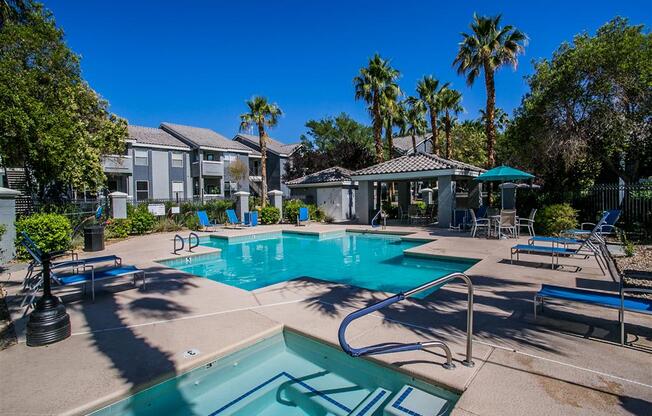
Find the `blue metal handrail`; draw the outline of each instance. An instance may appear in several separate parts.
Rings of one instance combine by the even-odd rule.
[[[373,218],[371,222],[371,224],[372,228],[376,228],[380,226],[379,224],[374,224],[380,215],[383,222],[383,230],[386,226],[386,220],[384,216],[382,216],[383,212],[382,210],[383,209],[379,210]]]
[[[173,254],[177,255],[177,252],[183,250],[185,243],[184,239],[178,234],[177,233],[174,237],[174,241]],[[181,247],[179,248],[177,248],[177,241],[181,241]]]
[[[348,354],[354,357],[418,350],[424,350],[429,347],[441,347],[446,354],[446,362],[443,366],[447,369],[451,369],[455,367],[452,361],[452,355],[449,347],[443,342],[434,340],[414,343],[386,343],[357,348],[351,347],[346,340],[345,332],[348,326],[352,321],[396,303],[400,302],[416,294],[446,283],[457,278],[461,278],[467,284],[468,294],[467,317],[467,334],[466,357],[462,364],[469,367],[473,367],[472,354],[473,310],[473,285],[470,278],[464,273],[456,272],[434,280],[406,292],[398,294],[351,313],[344,318],[338,330],[338,337],[341,348]]]

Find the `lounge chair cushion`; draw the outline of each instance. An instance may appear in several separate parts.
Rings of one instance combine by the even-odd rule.
[[[578,254],[578,250],[569,248],[561,247],[541,246],[526,244],[520,244],[512,247],[512,251],[527,252],[531,252],[551,254],[559,254],[563,255],[565,254],[569,255],[574,254]]]
[[[581,244],[585,241],[581,239],[562,237],[539,236],[533,236],[528,240],[535,242],[545,242],[565,244]]]
[[[96,281],[121,277],[138,273],[143,271],[133,266],[122,266],[120,267],[96,270],[94,274],[94,280]],[[86,283],[92,281],[92,275],[90,271],[76,274],[57,276],[57,278],[63,286]]]
[[[621,300],[620,294],[599,292],[595,291],[582,289],[568,288],[544,284],[541,289],[537,294],[538,297],[549,298],[572,301],[617,309],[620,308]],[[646,299],[625,298],[624,303],[624,309],[629,311],[652,314],[652,300]]]

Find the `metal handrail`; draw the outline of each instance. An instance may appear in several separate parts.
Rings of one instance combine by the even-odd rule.
[[[196,233],[192,232],[189,233],[188,241],[189,245],[188,250],[190,252],[192,252],[192,249],[199,246],[200,241],[199,237]],[[193,235],[196,239],[196,242],[193,246],[192,242],[192,239]]]
[[[398,302],[402,301],[412,296],[460,277],[466,283],[468,291],[466,357],[462,364],[468,367],[473,367],[472,354],[473,312],[473,285],[470,278],[465,273],[457,272],[439,278],[403,293],[398,294],[359,310],[353,312],[345,317],[338,330],[338,337],[341,348],[348,354],[354,357],[417,350],[423,350],[428,347],[439,347],[443,349],[446,355],[446,363],[442,366],[447,369],[451,369],[455,367],[452,361],[452,355],[449,347],[443,342],[434,340],[414,343],[386,343],[359,348],[352,348],[346,340],[345,333],[348,326],[352,321]]]
[[[183,250],[185,243],[184,239],[178,234],[177,233],[174,237],[174,241],[173,254],[177,255],[177,252]],[[181,242],[181,247],[179,248],[177,248],[177,240],[180,240]]]
[[[386,217],[381,215],[383,214],[383,212],[382,208],[381,210],[379,210],[373,218],[371,222],[372,229],[380,225],[374,225],[374,222],[379,218],[377,217],[382,216],[383,223],[382,228],[385,229],[386,227]]]

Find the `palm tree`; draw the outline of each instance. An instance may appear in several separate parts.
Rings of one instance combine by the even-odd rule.
[[[497,130],[502,132],[507,126],[509,122],[509,117],[507,113],[499,107],[496,107],[494,114],[494,124]],[[480,118],[483,123],[486,123],[487,118],[485,110],[479,109]]]
[[[448,88],[442,91],[440,99],[441,109],[444,113],[444,128],[446,139],[445,157],[450,160],[451,156],[452,146],[451,139],[451,133],[452,125],[451,112],[453,117],[458,113],[464,110],[461,104],[462,97],[460,92],[456,90]]]
[[[440,105],[440,93],[447,88],[448,83],[440,85],[440,81],[429,75],[418,81],[416,90],[420,98],[428,107],[432,134],[433,154],[440,155],[440,147],[438,135],[437,119],[438,115],[441,110]]]
[[[387,154],[390,159],[392,158],[393,146],[393,129],[395,126],[400,124],[401,113],[402,109],[398,100],[399,97],[403,94],[398,85],[394,84],[385,89],[382,95],[381,104],[381,113],[384,121],[385,135],[385,139],[388,150],[387,149]]]
[[[466,76],[467,85],[472,85],[480,73],[484,71],[485,85],[487,94],[486,105],[486,116],[485,129],[487,137],[487,150],[488,168],[495,167],[495,145],[496,135],[494,122],[495,110],[495,92],[494,73],[500,67],[509,63],[516,68],[518,62],[517,55],[524,52],[524,47],[527,42],[527,35],[510,25],[500,27],[501,16],[490,17],[478,16],[474,14],[473,21],[470,25],[471,33],[462,33],[462,40],[459,44],[459,49],[453,65],[457,67],[457,72]]]
[[[410,96],[405,101],[406,113],[405,111],[406,132],[411,136],[414,154],[417,154],[416,136],[425,134],[427,127],[426,115],[427,109],[425,102],[418,98]]]
[[[269,103],[265,97],[259,96],[255,96],[245,102],[249,108],[249,112],[240,115],[241,122],[240,129],[242,131],[256,126],[258,130],[261,156],[261,167],[262,187],[261,194],[262,206],[265,207],[267,203],[267,176],[266,167],[267,145],[267,137],[266,128],[277,126],[278,118],[282,115],[282,111],[276,103]]]
[[[355,89],[355,98],[364,100],[369,106],[369,111],[373,121],[373,131],[375,143],[376,157],[378,164],[384,160],[382,137],[383,120],[381,108],[382,98],[386,91],[395,88],[397,80],[400,74],[397,70],[391,67],[390,62],[376,54],[369,59],[368,66],[360,69],[359,75],[356,76],[353,81]]]

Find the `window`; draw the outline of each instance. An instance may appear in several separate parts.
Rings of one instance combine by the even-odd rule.
[[[205,178],[204,181],[204,194],[213,195],[220,195],[221,193],[221,178]]]
[[[148,151],[144,150],[135,150],[134,153],[135,159],[135,163],[133,163],[137,166],[148,166],[148,162],[149,156]]]
[[[172,155],[172,164],[171,162],[172,167],[177,168],[183,168],[184,164],[184,155],[183,153],[179,153],[173,152]]]
[[[149,185],[148,181],[136,181],[136,197],[137,201],[140,201],[149,199]]]
[[[172,197],[175,199],[180,199],[178,200],[184,199],[184,183],[182,182],[172,182]]]
[[[238,191],[238,186],[237,182],[225,182],[224,185],[225,197],[231,197],[234,193]]]
[[[232,162],[236,160],[237,158],[237,156],[232,154],[225,154],[223,158],[224,161]]]
[[[204,153],[204,160],[208,161],[212,161],[216,160],[216,155],[214,153],[210,153],[206,152],[208,153]]]

